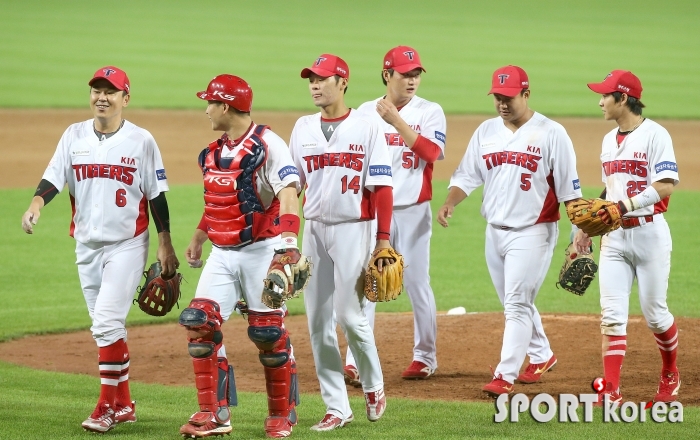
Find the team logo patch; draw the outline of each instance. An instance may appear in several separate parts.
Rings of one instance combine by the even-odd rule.
[[[315,63],[316,66],[319,66],[322,62],[326,60],[328,58],[322,57],[318,57]]]
[[[379,165],[369,166],[369,172],[370,176],[375,176],[379,175],[392,176],[392,173],[391,166]]]
[[[161,170],[156,170],[156,175],[158,180],[166,180],[166,174],[164,169],[159,169]]]
[[[498,76],[500,85],[504,85],[506,81],[509,77],[511,75],[507,74],[499,74]]]
[[[108,77],[113,74],[116,73],[116,70],[110,68],[106,68],[102,70],[104,71],[103,72],[105,77]]]
[[[665,161],[666,162],[661,162],[655,165],[655,171],[657,174],[663,171],[670,171],[677,172],[678,170],[677,165],[675,162]]]
[[[278,171],[278,175],[280,179],[280,180],[284,180],[284,178],[288,176],[293,174],[298,176],[299,174],[297,168],[294,166],[289,165],[284,167]]]
[[[573,189],[576,190],[580,190],[581,188],[580,184],[580,180],[578,179],[576,179],[572,181],[573,185]]]
[[[412,61],[414,57],[414,52],[412,51],[406,51],[402,53],[408,58],[408,59]]]
[[[435,138],[443,143],[447,142],[446,141],[446,136],[445,134],[438,131],[435,131]]]

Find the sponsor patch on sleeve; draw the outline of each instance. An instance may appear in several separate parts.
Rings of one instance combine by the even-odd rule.
[[[435,138],[443,143],[447,142],[446,141],[446,136],[445,134],[438,131],[435,131]]]
[[[666,162],[661,162],[656,164],[655,167],[655,171],[657,174],[663,171],[671,171],[676,172],[678,171],[676,162],[664,161]]]
[[[164,169],[159,169],[161,170],[156,170],[157,181],[158,180],[166,180],[166,174]]]
[[[388,176],[392,176],[392,172],[391,167],[392,166],[380,165],[369,166],[369,172],[370,176],[379,176],[383,175]]]
[[[298,176],[299,174],[297,168],[294,166],[288,165],[279,170],[278,173],[280,180],[282,180],[289,175],[293,174]]]
[[[578,190],[581,189],[580,182],[580,180],[578,179],[576,179],[572,181],[573,187],[574,190]]]

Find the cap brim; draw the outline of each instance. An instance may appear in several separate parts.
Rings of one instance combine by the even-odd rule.
[[[201,92],[197,92],[196,95],[200,99],[209,101],[210,100],[214,100],[212,96],[205,91],[199,91]]]
[[[112,80],[107,77],[101,76],[97,76],[93,78],[89,81],[88,85],[91,86],[97,81],[103,79],[107,81],[111,84],[118,90],[123,91],[127,90],[125,86],[123,85],[115,84]]]
[[[614,92],[617,91],[617,90],[603,83],[588,83],[587,86],[594,92],[601,94],[609,94]]]
[[[421,69],[425,73],[425,69],[419,64],[406,64],[399,66],[393,67],[394,71],[398,72],[399,73],[404,74],[411,71],[415,69]]]
[[[521,88],[493,88],[490,90],[488,94],[497,94],[509,97],[514,97],[520,94],[523,88],[527,88],[525,87]]]
[[[301,72],[301,78],[309,78],[312,73],[324,78],[330,77],[336,75],[336,73],[325,69],[317,68],[319,67],[315,67],[313,68],[304,68]]]

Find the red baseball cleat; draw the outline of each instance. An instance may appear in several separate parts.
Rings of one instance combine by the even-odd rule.
[[[485,393],[491,397],[496,398],[503,394],[510,394],[514,392],[514,388],[513,385],[502,378],[502,374],[498,374],[500,375],[494,377],[491,382],[483,387],[482,389]]]
[[[666,370],[664,370],[661,375],[660,381],[657,389],[657,393],[654,398],[654,402],[672,402],[677,400],[678,392],[681,384],[679,372],[673,372]]]
[[[373,422],[379,420],[382,416],[386,408],[386,401],[385,394],[383,388],[377,391],[365,393],[366,406],[367,416],[368,420]]]
[[[435,370],[429,367],[425,364],[423,362],[414,360],[409,366],[402,374],[402,379],[412,380],[417,379],[426,379],[434,374]]]
[[[328,413],[324,417],[320,422],[312,426],[310,429],[314,431],[320,431],[318,432],[329,431],[343,427],[350,423],[354,420],[354,416],[352,414],[346,419],[342,419],[332,414]]]
[[[114,418],[115,413],[107,402],[104,401],[99,403],[89,418],[82,423],[82,426],[85,430],[100,433],[106,432],[112,429],[116,424]]]
[[[517,379],[520,383],[529,384],[538,382],[544,373],[550,371],[554,367],[557,362],[556,356],[552,355],[550,359],[544,363],[534,364],[529,364],[525,371],[518,376]]]
[[[344,379],[346,384],[358,388],[362,387],[361,383],[359,373],[357,368],[353,365],[346,365],[344,368]]]

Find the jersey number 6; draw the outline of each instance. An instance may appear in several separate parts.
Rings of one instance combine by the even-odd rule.
[[[119,207],[123,207],[126,206],[127,202],[126,195],[126,190],[124,189],[118,189],[116,192],[115,204]]]

